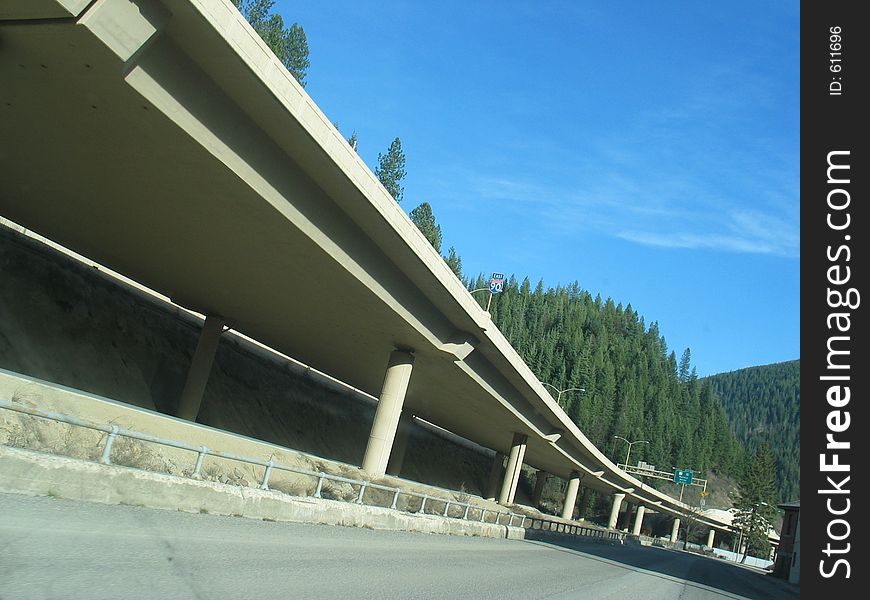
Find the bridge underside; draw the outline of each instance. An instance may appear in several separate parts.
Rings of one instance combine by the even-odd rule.
[[[375,396],[380,392],[389,355],[395,348],[414,349],[415,360],[404,409],[484,446],[507,453],[515,434],[528,436],[525,463],[566,479],[577,469],[585,476],[582,485],[603,491],[627,491],[641,501],[679,503],[646,489],[617,469],[572,424],[444,263],[338,132],[228,2],[197,0],[10,0],[0,13],[0,214],[202,313],[221,316],[232,328]],[[608,482],[588,473],[601,469]]]
[[[0,24],[1,138],[8,141],[0,149],[0,208],[2,214],[191,308],[223,317],[233,328],[376,396],[379,392],[388,355],[396,346],[413,348],[417,357],[405,407],[419,416],[488,447],[506,451],[519,424],[517,414],[544,421],[531,410],[498,403],[468,372],[499,376],[485,356],[492,348],[478,347],[460,368],[457,356],[437,349],[458,331],[483,338],[483,332],[473,321],[439,317],[439,290],[421,296],[406,273],[406,255],[395,250],[401,242],[344,172],[325,166],[326,156],[315,156],[311,135],[290,118],[280,100],[253,93],[248,87],[260,85],[235,53],[208,54],[218,33],[198,24],[185,3],[177,3],[171,18],[159,12],[151,19],[162,28],[126,60],[93,34],[100,24],[82,25],[70,19]],[[566,478],[571,470],[563,455],[548,442],[530,434],[526,462]],[[239,78],[232,86],[223,85],[228,77]]]

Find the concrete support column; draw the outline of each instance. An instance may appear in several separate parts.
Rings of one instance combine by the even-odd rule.
[[[386,472],[391,475],[400,476],[410,436],[413,423],[413,416],[406,411],[403,411],[400,417],[396,434],[390,454]]]
[[[485,498],[488,500],[495,500],[499,490],[499,485],[504,476],[504,463],[506,456],[500,452],[496,452],[493,461],[489,477],[485,494]]]
[[[680,518],[674,518],[673,525],[670,540],[673,544],[677,542],[680,524]]]
[[[608,523],[608,529],[616,529],[617,521],[619,516],[620,508],[625,497],[625,493],[614,493],[613,498],[613,502],[611,512]]]
[[[706,546],[710,548],[713,548],[714,541],[715,535],[715,529],[710,528],[712,529],[709,530],[707,542]]]
[[[210,314],[206,317],[179,402],[176,416],[191,421],[196,421],[221,335],[223,333],[224,321],[220,316]]]
[[[575,506],[580,485],[580,476],[576,471],[571,474],[568,484],[565,498],[561,515],[563,519],[572,519]]]
[[[410,378],[414,360],[413,353],[402,350],[395,350],[390,355],[385,377],[361,468],[371,474],[377,476],[384,475],[392,448]]]
[[[645,506],[641,504],[637,508],[636,514],[632,531],[633,535],[640,535],[642,527],[642,524],[645,512]]]
[[[540,470],[537,472],[536,481],[533,497],[533,504],[536,506],[540,504],[544,486],[548,478],[548,473]]]
[[[512,504],[514,501],[527,443],[527,436],[516,432],[513,437],[512,445],[507,464],[498,502],[503,505]]]

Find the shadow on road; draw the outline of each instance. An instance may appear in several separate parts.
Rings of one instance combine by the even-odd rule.
[[[717,592],[729,598],[756,600],[787,600],[799,598],[799,589],[782,580],[755,569],[742,566],[716,558],[656,547],[596,541],[537,530],[526,530],[526,542],[547,546],[555,550],[573,553],[590,560],[597,560],[609,565],[660,577],[711,592]]]

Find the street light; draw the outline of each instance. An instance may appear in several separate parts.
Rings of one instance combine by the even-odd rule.
[[[632,442],[625,438],[620,436],[612,436],[616,439],[620,439],[624,441],[628,444],[628,448],[625,463],[626,466],[628,466],[629,462],[628,463],[632,445],[639,443],[644,443],[648,444],[651,442],[644,440],[637,440]]]
[[[575,388],[575,387],[564,389],[560,389],[550,384],[545,382],[541,382],[542,384],[551,388],[557,392],[557,396],[556,398],[557,404],[561,405],[560,400],[562,394],[568,392],[572,391],[576,391],[585,392],[585,388]]]
[[[486,311],[488,314],[492,300],[494,294],[490,288],[477,288],[479,289],[471,290],[469,293],[473,294],[474,293],[482,291],[486,291],[490,292],[490,294],[487,302]]]

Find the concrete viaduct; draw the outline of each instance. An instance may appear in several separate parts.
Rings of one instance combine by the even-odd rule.
[[[177,303],[207,315],[177,414],[194,421],[223,327],[230,327],[380,398],[362,468],[377,476],[402,461],[402,415],[412,414],[497,451],[487,494],[505,504],[513,503],[522,464],[569,481],[562,517],[571,518],[580,485],[613,495],[610,527],[615,527],[623,500],[638,507],[631,529],[638,534],[646,509],[675,515],[673,539],[688,507],[623,472],[595,447],[561,409],[478,304],[349,145],[228,0],[4,0],[0,16],[0,214],[172,298]],[[730,530],[725,523],[701,516],[711,533]]]

